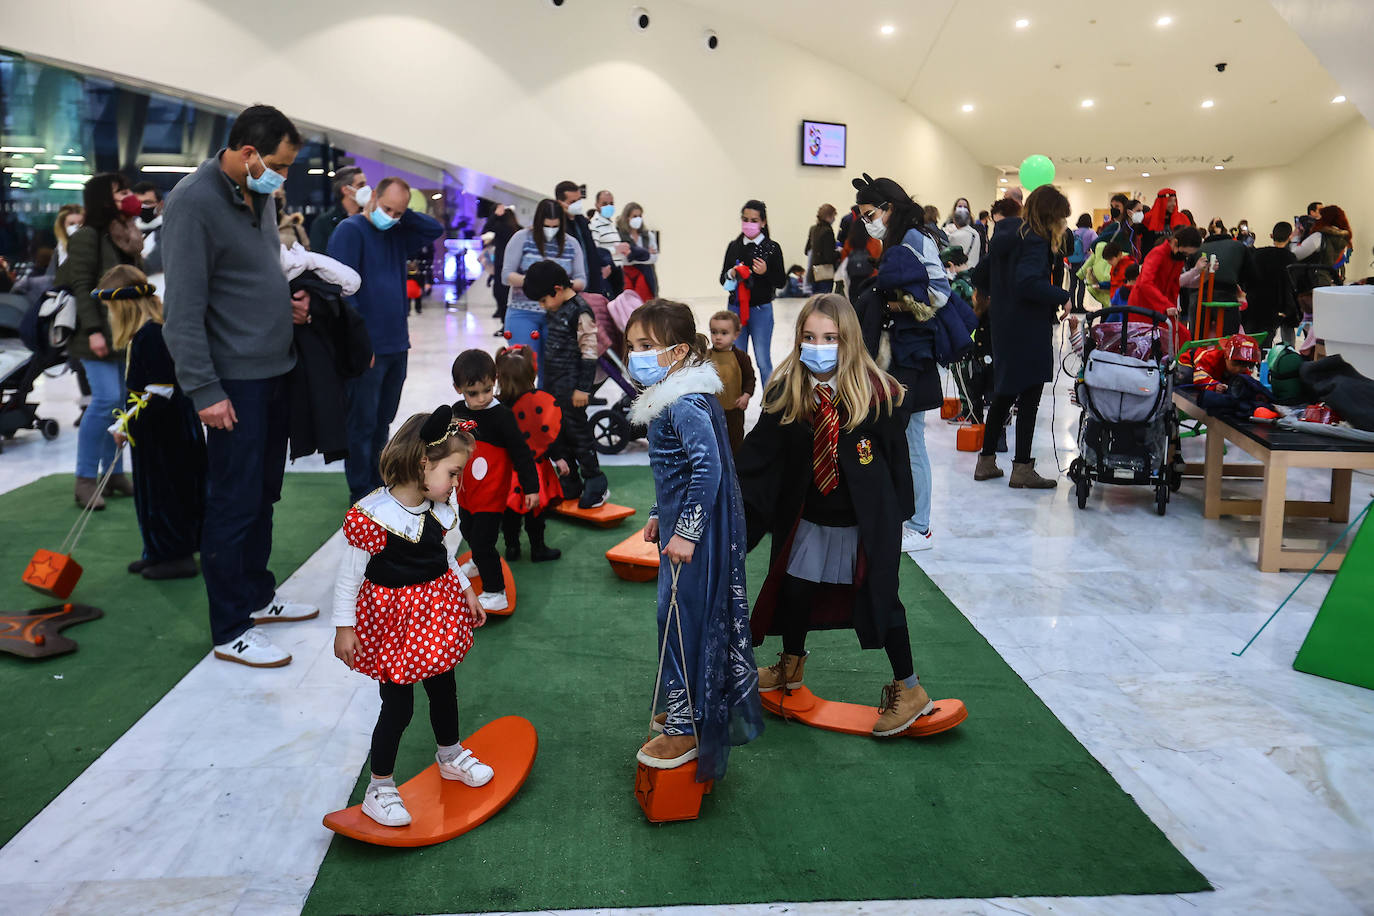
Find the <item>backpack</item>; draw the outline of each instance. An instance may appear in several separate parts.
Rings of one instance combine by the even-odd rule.
[[[1068,261],[1073,264],[1082,264],[1087,255],[1084,244],[1082,235],[1075,231],[1073,234],[1073,248],[1072,252],[1068,257]]]
[[[1295,405],[1303,402],[1304,398],[1300,375],[1300,370],[1304,361],[1299,353],[1288,343],[1276,343],[1269,351],[1267,358],[1269,386],[1277,403],[1287,406]]]

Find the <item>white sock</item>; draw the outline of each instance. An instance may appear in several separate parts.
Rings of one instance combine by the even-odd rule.
[[[393,776],[382,778],[370,774],[369,788],[374,788],[386,786],[395,788],[396,784]]]
[[[437,746],[437,755],[439,759],[447,763],[451,761],[462,752],[463,747],[460,741],[451,745],[445,746]]]

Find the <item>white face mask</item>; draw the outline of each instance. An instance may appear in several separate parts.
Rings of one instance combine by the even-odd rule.
[[[882,221],[880,216],[871,221],[864,221],[864,227],[870,237],[881,241],[885,236],[887,227]]]
[[[637,230],[643,227],[643,218],[639,216],[630,218],[629,223],[630,227]]]
[[[585,211],[585,202],[582,198],[568,204],[567,211],[570,215],[577,216],[583,215]]]
[[[355,190],[354,199],[355,203],[361,208],[365,208],[370,200],[372,193],[372,189],[370,185],[365,185]]]
[[[544,239],[551,241],[555,239],[559,231],[559,227],[544,226],[543,229]]]
[[[77,231],[83,224],[79,222],[67,223],[65,229],[69,236]]]
[[[967,207],[960,206],[955,209],[955,212],[965,215],[969,215],[970,211]]]
[[[1131,222],[1134,224],[1138,224],[1142,223],[1145,215],[1142,211],[1134,211],[1131,215]]]

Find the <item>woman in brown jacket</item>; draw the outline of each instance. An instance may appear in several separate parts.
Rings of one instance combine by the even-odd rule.
[[[810,278],[813,294],[829,293],[833,291],[835,272],[839,259],[833,225],[838,211],[833,205],[825,204],[818,209],[817,222],[810,230],[804,252],[810,255]]]
[[[115,443],[108,429],[114,412],[124,402],[123,354],[113,350],[108,316],[104,305],[91,295],[101,276],[120,263],[141,267],[142,235],[134,223],[142,203],[130,192],[128,180],[118,173],[103,173],[92,177],[84,186],[85,224],[68,238],[68,256],[58,268],[54,285],[67,289],[76,300],[77,325],[69,346],[70,357],[81,361],[91,388],[91,401],[78,428],[75,494],[77,504],[103,510],[104,500],[96,485],[99,477],[114,464],[108,489],[126,495],[132,495],[133,483],[123,471],[122,457],[117,458]]]

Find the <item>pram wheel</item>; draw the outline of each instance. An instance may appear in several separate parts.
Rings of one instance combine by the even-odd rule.
[[[1168,473],[1168,489],[1172,492],[1177,493],[1181,488],[1183,482],[1185,469],[1185,463],[1182,457],[1176,454],[1171,463]]]
[[[1161,483],[1156,486],[1155,493],[1156,511],[1159,516],[1165,516],[1170,496],[1169,485]]]
[[[1079,509],[1085,509],[1090,491],[1091,485],[1089,481],[1085,475],[1076,482],[1076,490],[1077,504]]]
[[[59,436],[60,428],[59,423],[55,419],[47,418],[39,421],[39,429],[44,439],[50,441],[55,439]]]
[[[607,409],[595,413],[590,419],[594,447],[597,452],[604,454],[616,454],[622,451],[633,437],[630,423],[627,418],[613,410]]]

